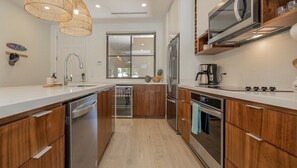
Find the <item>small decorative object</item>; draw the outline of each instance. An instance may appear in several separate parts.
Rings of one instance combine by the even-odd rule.
[[[72,0],[24,0],[24,9],[30,14],[36,17],[47,20],[52,21],[59,22],[63,22],[68,21],[72,19],[73,9]]]
[[[289,2],[288,2],[287,6],[289,11],[290,11],[297,8],[297,0],[293,0]]]
[[[297,41],[297,22],[295,25],[294,24],[290,30],[290,34],[293,39]]]
[[[6,46],[11,49],[13,50],[20,51],[27,51],[27,48],[19,44],[13,43],[7,43]]]
[[[277,12],[278,16],[285,14],[288,10],[287,6],[282,6],[277,8]]]
[[[152,78],[152,77],[148,75],[146,75],[144,79],[148,84],[151,80]]]
[[[163,72],[162,68],[161,70],[160,68],[157,72],[157,76],[153,78],[152,77],[153,82],[160,82],[162,78]]]
[[[59,24],[59,28],[61,32],[67,35],[74,36],[88,36],[92,34],[92,19],[90,15],[89,11],[85,4],[82,0],[73,0],[73,17],[70,21],[64,22],[60,22]]]
[[[14,66],[15,64],[19,59],[19,55],[15,53],[11,53],[9,56],[9,64],[10,66]]]

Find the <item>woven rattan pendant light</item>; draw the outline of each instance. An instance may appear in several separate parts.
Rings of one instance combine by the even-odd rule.
[[[89,12],[85,4],[82,0],[73,0],[73,19],[67,22],[60,22],[59,24],[59,28],[61,32],[67,35],[74,36],[87,36],[92,34],[92,20]]]
[[[72,0],[24,0],[24,7],[27,12],[32,15],[42,19],[59,22],[64,21],[62,22],[68,21],[72,19],[73,9]]]

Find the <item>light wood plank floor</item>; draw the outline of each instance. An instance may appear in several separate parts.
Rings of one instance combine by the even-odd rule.
[[[161,119],[116,119],[116,130],[104,155],[98,168],[202,168],[204,167],[180,136],[175,133],[170,127],[165,120]]]

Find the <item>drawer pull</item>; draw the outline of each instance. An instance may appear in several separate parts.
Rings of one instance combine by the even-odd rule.
[[[259,107],[251,105],[246,105],[246,107],[253,108],[253,109],[262,110],[264,108],[260,107]]]
[[[51,146],[49,146],[47,147],[33,157],[34,159],[38,159],[44,155],[46,153],[53,147]]]
[[[183,121],[185,121],[185,119],[183,118],[180,119]]]
[[[262,139],[252,134],[248,133],[246,133],[247,135],[258,141],[264,141]]]
[[[38,118],[48,114],[53,112],[52,111],[52,110],[48,111],[41,112],[30,116],[33,117]]]

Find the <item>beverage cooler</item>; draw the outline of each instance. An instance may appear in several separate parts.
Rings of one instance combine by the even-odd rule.
[[[116,117],[119,118],[133,118],[133,87],[131,86],[116,86]]]

